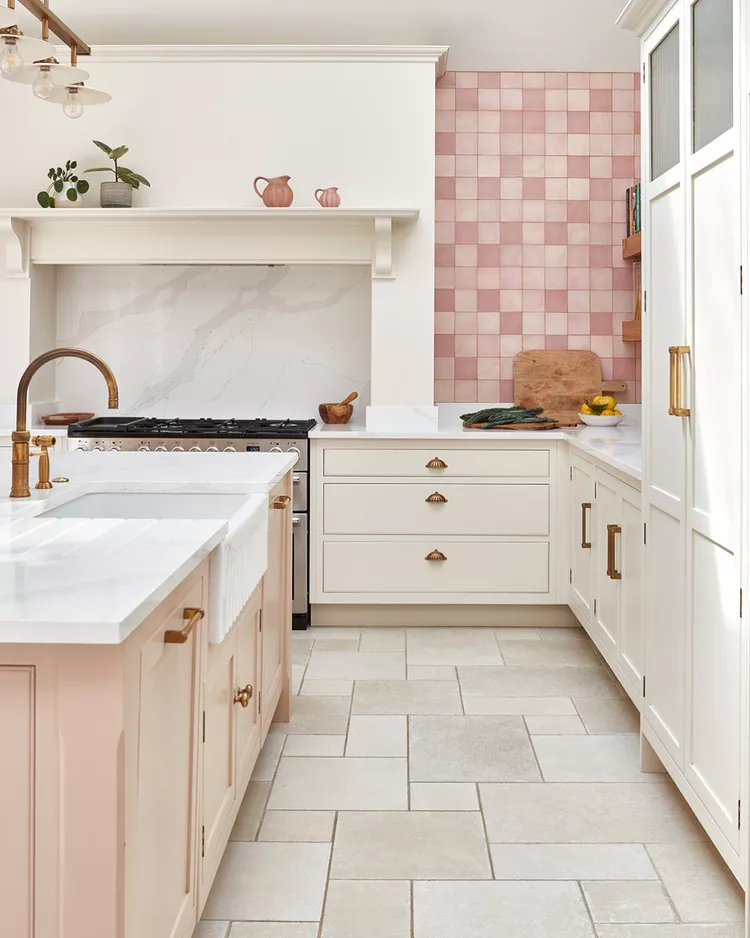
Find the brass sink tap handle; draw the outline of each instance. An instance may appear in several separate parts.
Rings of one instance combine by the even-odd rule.
[[[35,436],[31,441],[34,446],[39,446],[40,450],[31,452],[30,456],[39,456],[39,462],[38,481],[35,488],[39,490],[47,490],[53,487],[50,481],[50,461],[48,449],[56,444],[56,438],[51,436]]]
[[[31,436],[26,427],[26,417],[29,385],[32,378],[40,367],[53,360],[66,357],[79,358],[91,363],[101,372],[107,382],[110,409],[117,409],[119,405],[119,393],[115,376],[107,364],[99,357],[82,349],[70,348],[58,348],[44,353],[32,361],[21,376],[17,391],[17,416],[16,429],[12,434],[12,483],[10,497],[29,497],[31,493],[29,487],[29,447]]]

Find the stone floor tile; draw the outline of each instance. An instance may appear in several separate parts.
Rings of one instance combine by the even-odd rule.
[[[261,750],[252,774],[252,779],[256,781],[268,781],[272,780],[285,742],[285,734],[281,733],[268,734]],[[294,705],[296,708],[296,700]]]
[[[418,882],[414,884],[414,938],[593,938],[594,934],[578,885],[567,882]]]
[[[252,923],[248,922],[233,922],[228,938],[318,938],[318,923],[305,923],[301,922],[293,923],[265,922]]]
[[[271,787],[271,781],[250,781],[247,788],[232,831],[229,838],[234,841],[252,841],[256,838]]]
[[[631,923],[656,924],[677,922],[677,916],[661,883],[657,881],[609,881],[584,881],[581,885],[594,923],[624,924]]]
[[[306,735],[342,735],[346,733],[348,724],[351,701],[351,697],[314,697],[301,695],[293,702],[291,722],[287,724],[283,724],[284,732],[291,735],[301,734]]]
[[[310,639],[327,638],[359,638],[362,630],[358,627],[318,626],[312,626],[303,633]]]
[[[352,881],[334,880],[329,884],[322,925],[321,938],[411,938],[411,904],[410,883],[401,881]]]
[[[533,744],[544,779],[549,782],[634,782],[663,784],[668,777],[665,773],[646,773],[640,771],[640,741],[637,735],[616,735],[612,736],[533,736]]]
[[[469,696],[464,698],[464,710],[466,714],[484,715],[522,715],[526,716],[537,715],[576,715],[576,710],[570,697],[479,697]]]
[[[578,625],[574,627],[538,627],[537,631],[543,641],[558,642],[579,642],[590,643],[588,636],[584,629]]]
[[[352,714],[461,714],[461,701],[457,682],[427,680],[415,681],[357,681],[355,686],[352,707]]]
[[[381,628],[366,628],[362,630],[360,645],[360,651],[383,651],[387,652],[396,651],[404,652],[406,639],[405,630],[400,628],[385,627]]]
[[[335,837],[331,879],[466,879],[471,880],[492,878],[480,812],[438,812],[412,811],[408,812],[342,812],[339,816]]]
[[[526,715],[525,720],[528,731],[532,736],[539,735],[586,735],[586,729],[578,715]]]
[[[476,785],[469,783],[429,783],[413,782],[410,786],[410,802],[411,810],[450,811],[478,811],[479,807]]]
[[[407,757],[407,717],[402,715],[381,716],[367,715],[352,715],[350,722],[346,745],[346,756],[375,757]]]
[[[204,918],[222,920],[316,922],[321,916],[330,849],[330,844],[252,843],[229,842],[204,911]]]
[[[743,925],[737,924],[669,924],[645,925],[641,924],[623,925],[597,925],[597,935],[601,938],[744,938],[745,934]]]
[[[480,784],[480,795],[490,843],[630,843],[706,841],[707,836],[672,783],[659,784],[599,783]]]
[[[360,638],[353,638],[338,637],[334,638],[316,638],[314,649],[316,652],[327,651],[358,651],[360,644]]]
[[[405,656],[403,652],[318,651],[314,648],[310,659],[305,677],[312,680],[331,679],[374,680],[405,679]]]
[[[385,758],[282,758],[267,807],[276,810],[310,810],[374,811],[405,810],[407,806],[407,772],[405,759]]]
[[[203,921],[198,923],[193,933],[192,938],[226,938],[230,926],[230,922],[210,921]]]
[[[407,660],[409,665],[502,665],[502,659],[492,630],[479,628],[459,628],[425,629],[413,628],[407,630]]]
[[[557,667],[596,667],[600,665],[600,660],[591,643],[572,641],[545,641],[526,643],[499,641],[498,645],[507,666]]]
[[[631,734],[640,732],[640,716],[637,710],[629,698],[611,699],[606,698],[576,697],[573,701],[589,734],[598,735]]]
[[[455,666],[443,665],[407,665],[407,680],[444,680],[457,681],[457,674]]]
[[[505,667],[458,667],[459,680],[464,697],[471,696],[490,697],[494,696],[523,697],[574,697],[579,696],[602,697],[621,697],[620,691],[608,671],[601,667]]]
[[[302,665],[293,665],[292,666],[291,691],[292,695],[295,696],[300,692],[304,676],[306,666]]]
[[[345,735],[301,735],[292,735],[288,737],[284,751],[285,756],[310,757],[338,757],[343,756],[346,737]]]
[[[305,665],[308,659],[313,646],[313,639],[305,639],[303,640],[293,640],[291,644],[292,658],[292,663],[296,665]]]
[[[266,812],[258,838],[259,842],[331,843],[335,816],[335,811],[282,811],[272,810]]]
[[[538,629],[529,627],[512,627],[498,627],[493,630],[497,641],[540,641],[540,636]]]
[[[495,878],[513,880],[654,880],[658,877],[643,844],[602,844],[584,843],[544,844],[507,843],[503,844],[490,844]]]
[[[744,897],[741,888],[711,843],[681,844],[646,844],[649,854],[683,922],[700,923],[716,923],[739,922],[744,920]]]
[[[435,782],[479,782],[538,781],[541,777],[531,744],[522,718],[515,716],[412,716],[410,720],[410,777],[412,781]]]
[[[318,696],[335,697],[352,696],[354,683],[353,680],[305,680],[300,691],[300,696]]]

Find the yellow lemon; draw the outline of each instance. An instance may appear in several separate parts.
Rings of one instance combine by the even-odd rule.
[[[617,401],[613,398],[614,397],[601,395],[594,398],[592,403],[599,405],[603,405],[608,408],[615,409]]]
[[[615,415],[622,415],[622,413],[619,409],[615,409],[611,412]]]
[[[583,403],[580,408],[580,413],[586,415],[591,415],[593,412],[591,408],[587,403]]]
[[[617,411],[611,408],[608,408],[603,411],[602,410],[601,416],[607,416],[605,417],[616,415]]]

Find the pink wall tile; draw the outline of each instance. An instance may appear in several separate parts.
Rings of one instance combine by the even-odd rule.
[[[635,303],[633,265],[622,260],[620,244],[625,223],[624,189],[635,181],[640,170],[639,143],[639,77],[637,73],[450,72],[438,81],[435,148],[436,152],[435,400],[439,402],[509,401],[512,397],[513,357],[522,349],[591,349],[600,355],[605,376],[629,381],[628,401],[640,400],[640,346],[621,342],[622,323],[631,318]]]

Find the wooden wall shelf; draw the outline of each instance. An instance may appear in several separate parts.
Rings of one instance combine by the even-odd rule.
[[[641,233],[639,232],[622,240],[622,253],[623,259],[640,259],[641,255]]]
[[[636,320],[623,322],[622,327],[622,342],[640,342],[642,337],[641,320],[637,318]]]

